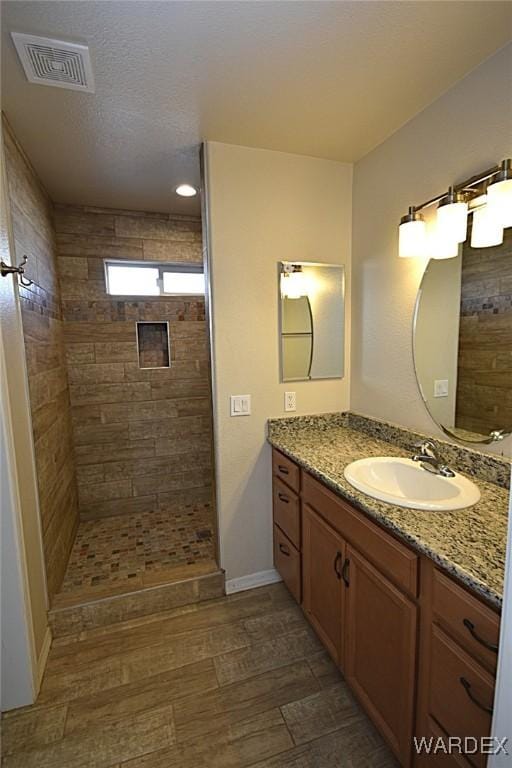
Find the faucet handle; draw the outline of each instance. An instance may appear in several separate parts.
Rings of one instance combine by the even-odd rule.
[[[432,440],[426,439],[415,444],[414,447],[421,452],[421,455],[426,456],[433,458],[438,458],[438,453],[435,445]]]

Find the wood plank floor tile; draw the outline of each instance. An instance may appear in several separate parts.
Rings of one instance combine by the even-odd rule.
[[[171,704],[184,697],[191,697],[196,701],[202,701],[206,692],[218,687],[213,660],[206,660],[114,688],[74,700],[69,704],[65,730],[66,734],[85,729],[98,724],[114,722],[124,717],[152,709],[156,709],[166,704]]]
[[[320,642],[309,626],[305,624],[302,629],[287,634],[234,652],[216,656],[215,665],[220,685],[226,685],[249,678],[270,670],[304,659],[322,649]]]
[[[37,707],[14,711],[7,713],[2,717],[1,730],[1,740],[2,754],[6,755],[16,750],[27,750],[37,748],[59,740],[63,737],[66,719],[67,705],[59,705],[46,708]]]
[[[123,682],[131,682],[166,671],[178,668],[194,662],[220,655],[226,656],[231,652],[240,651],[249,646],[249,639],[246,632],[241,624],[228,624],[205,631],[182,633],[173,638],[167,638],[160,645],[156,645],[120,655],[123,672]]]
[[[281,707],[282,714],[295,744],[299,745],[315,739],[345,726],[350,721],[365,718],[345,683],[341,682],[331,687]]]
[[[177,702],[174,707],[174,718],[177,742],[182,742],[193,738],[200,739],[210,732],[220,730],[241,720],[256,716],[267,710],[301,699],[319,690],[319,685],[306,662],[302,661],[288,666],[279,668],[238,683],[209,691],[200,697],[190,696]]]
[[[342,681],[343,678],[338,668],[327,651],[322,650],[308,658],[308,662],[321,687],[326,688]]]
[[[292,741],[279,709],[274,709],[235,724],[202,739],[194,739],[154,754],[147,755],[142,758],[123,763],[122,768],[243,768],[254,763],[254,760],[274,756],[290,748]]]
[[[368,720],[358,720],[328,735],[282,753],[272,758],[260,760],[253,764],[253,768],[398,768],[398,763]]]
[[[20,751],[5,757],[3,764],[4,768],[105,768],[141,755],[169,747],[174,741],[171,707],[165,707],[125,719],[69,735],[57,742],[38,749],[27,751]]]
[[[279,608],[273,612],[251,618],[245,621],[244,625],[252,643],[265,641],[304,627],[304,616],[299,606],[294,605],[289,607]]]

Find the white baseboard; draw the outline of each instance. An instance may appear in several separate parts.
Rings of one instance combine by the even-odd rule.
[[[227,580],[225,586],[226,594],[232,594],[238,592],[252,589],[270,584],[276,583],[282,580],[278,572],[274,569],[258,572],[237,578],[233,579]]]

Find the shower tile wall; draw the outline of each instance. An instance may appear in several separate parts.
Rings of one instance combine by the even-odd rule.
[[[85,520],[124,514],[173,511],[187,505],[211,503],[211,412],[207,334],[204,299],[157,297],[131,301],[105,294],[104,259],[202,262],[201,224],[197,218],[64,206],[56,206],[55,210],[68,371],[69,376],[80,517]],[[141,369],[139,364],[135,321],[169,321],[171,348],[171,368]]]
[[[64,346],[60,291],[57,276],[57,259],[51,202],[6,123],[3,129],[6,163],[7,183],[17,262],[28,254],[27,276],[35,282],[30,288],[19,288],[26,356],[44,551],[48,590],[50,598],[60,589],[78,523],[77,493],[74,470],[70,404]]]
[[[510,383],[512,379],[512,229],[504,229],[504,243],[497,247],[477,249],[464,245],[462,268],[462,293],[460,323],[456,426],[471,431],[483,433],[512,424],[512,395]]]

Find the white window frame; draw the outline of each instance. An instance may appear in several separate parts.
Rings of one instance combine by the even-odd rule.
[[[171,296],[189,296],[204,297],[206,293],[206,285],[204,293],[198,294],[178,293],[164,292],[163,285],[163,276],[164,272],[175,272],[199,274],[204,274],[204,268],[202,263],[182,263],[172,262],[105,259],[104,262],[105,284],[106,294],[115,298],[139,298],[148,300]],[[160,294],[111,294],[109,291],[109,279],[108,266],[127,266],[158,269],[159,275],[157,282],[160,290]]]

